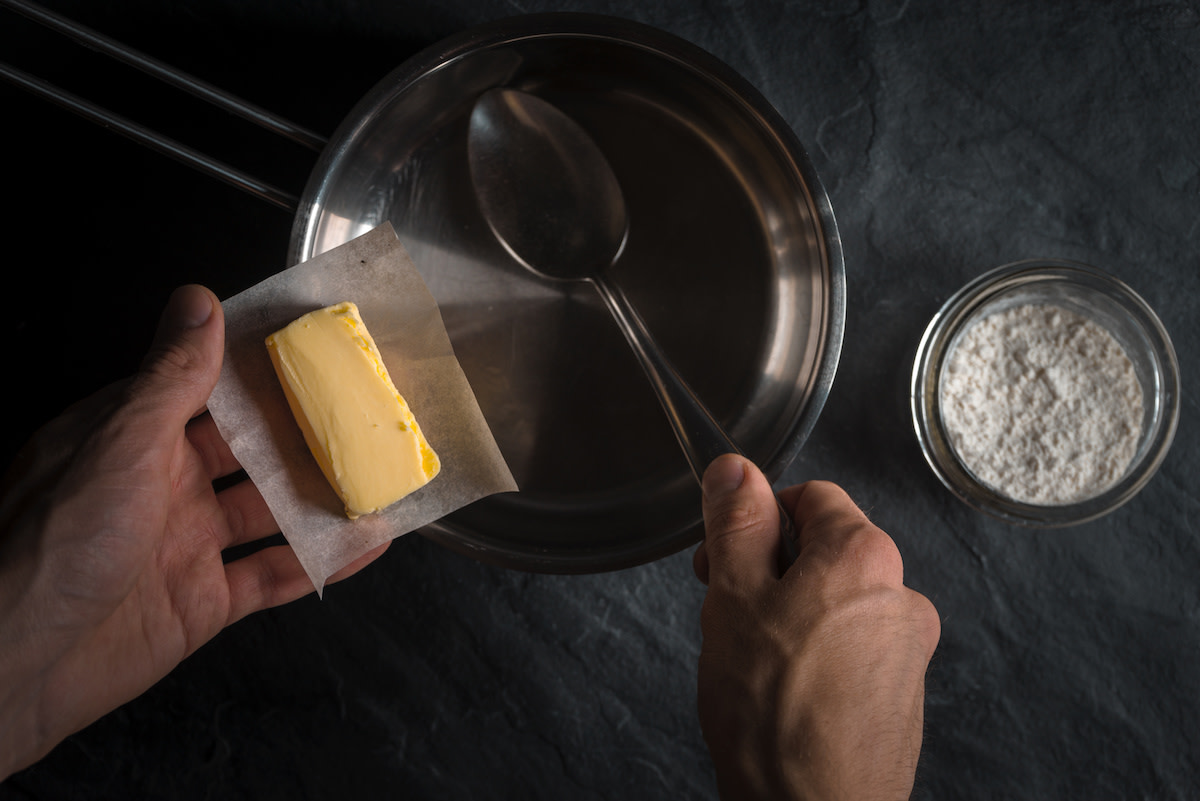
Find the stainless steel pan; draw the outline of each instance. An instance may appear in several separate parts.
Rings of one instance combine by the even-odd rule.
[[[575,118],[601,146],[617,174],[629,206],[631,237],[614,273],[683,375],[744,450],[774,480],[796,458],[820,412],[834,379],[843,334],[845,282],[841,244],[827,197],[794,133],[753,87],[711,55],[671,35],[630,21],[585,15],[552,14],[521,17],[467,30],[419,53],[386,76],[360,101],[327,143],[298,200],[244,177],[196,165],[279,205],[296,206],[287,264],[306,260],[386,221],[392,222],[437,300],[460,361],[522,491],[481,500],[421,532],[446,546],[493,564],[540,572],[590,572],[625,567],[665,556],[696,542],[701,537],[698,487],[643,376],[607,313],[587,290],[540,283],[512,261],[482,220],[472,193],[465,155],[466,123],[476,96],[493,86],[511,85],[539,95]]]

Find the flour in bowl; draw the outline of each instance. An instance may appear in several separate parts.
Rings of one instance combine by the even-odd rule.
[[[1136,453],[1143,416],[1143,395],[1131,361],[1121,346],[1105,328],[1079,314],[1057,306],[1026,304],[990,314],[967,330],[952,351],[940,382],[940,411],[952,448],[978,480],[1015,501],[1038,505],[1064,505],[1095,497],[1121,479]]]

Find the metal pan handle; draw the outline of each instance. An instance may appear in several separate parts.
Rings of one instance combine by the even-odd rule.
[[[88,28],[27,0],[0,0],[1,5],[103,54],[118,60],[269,131],[319,153],[327,142],[326,138]],[[0,76],[9,82],[83,117],[288,211],[296,211],[299,201],[297,197],[181,143],[4,63],[0,63]]]

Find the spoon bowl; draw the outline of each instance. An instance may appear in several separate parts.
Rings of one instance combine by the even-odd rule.
[[[586,132],[558,109],[534,95],[507,87],[486,91],[476,102],[469,121],[468,156],[475,193],[490,228],[513,259],[543,278],[562,280],[593,280],[618,258],[628,238],[628,217],[620,185],[607,160]]]

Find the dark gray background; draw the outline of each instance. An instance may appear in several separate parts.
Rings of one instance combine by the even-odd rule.
[[[422,47],[479,22],[526,12],[566,9],[610,13],[655,25],[705,48],[745,75],[795,128],[827,186],[844,241],[848,287],[847,333],[841,366],[826,410],[787,480],[821,476],[841,482],[900,544],[910,585],[932,598],[943,618],[943,637],[929,674],[925,741],[916,798],[1192,799],[1200,797],[1200,561],[1196,411],[1200,235],[1200,7],[1194,2],[722,2],[276,1],[54,0],[47,5],[326,134],[379,78]],[[693,708],[702,588],[691,575],[690,552],[613,574],[568,577],[523,574],[480,565],[410,535],[356,580],[233,626],[149,692],[63,744],[49,758],[0,786],[0,799],[119,798],[715,798],[711,771]],[[905,396],[912,356],[926,321],[952,291],[987,268],[1034,255],[1090,261],[1124,279],[1158,311],[1175,341],[1185,381],[1179,435],[1160,473],[1132,503],[1098,522],[1053,532],[1017,529],[976,515],[943,489],[925,466],[910,426]],[[199,280],[225,298],[284,267],[290,216],[6,86],[2,88],[6,282],[3,456],[7,460],[32,429],[71,401],[135,369],[171,287]],[[1,11],[2,58],[57,80],[299,192],[313,158],[104,62]]]

